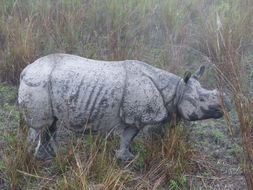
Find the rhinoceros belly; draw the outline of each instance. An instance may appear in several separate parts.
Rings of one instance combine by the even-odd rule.
[[[70,127],[75,130],[83,130],[88,127],[95,131],[108,131],[117,126],[120,125],[119,111],[123,95],[125,79],[125,73],[124,68],[121,63],[98,62],[92,61],[75,60],[74,64],[69,60],[63,60],[52,74],[51,80],[53,113],[59,120],[63,122],[65,126]]]

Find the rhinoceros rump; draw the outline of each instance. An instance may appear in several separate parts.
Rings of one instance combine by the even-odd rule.
[[[218,118],[223,115],[219,99],[219,94],[216,90],[210,91],[203,88],[197,80],[204,72],[205,68],[203,66],[192,76],[188,72],[183,79],[173,74],[136,60],[114,61],[100,61],[88,59],[77,56],[65,54],[53,54],[41,58],[26,67],[21,74],[18,100],[21,113],[30,128],[28,138],[32,146],[35,156],[43,157],[45,151],[54,154],[49,142],[51,136],[55,137],[56,123],[60,122],[62,126],[69,128],[77,132],[85,131],[88,128],[93,131],[100,132],[110,132],[117,128],[122,128],[120,148],[117,152],[117,158],[124,160],[128,160],[134,157],[129,151],[129,147],[134,137],[138,134],[139,130],[148,125],[156,125],[170,121],[173,114],[175,114],[179,117],[188,120],[198,120],[210,118]],[[226,107],[230,107],[228,98],[224,96]]]

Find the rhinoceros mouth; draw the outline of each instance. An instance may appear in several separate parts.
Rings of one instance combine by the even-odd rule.
[[[200,107],[202,113],[203,114],[199,115],[195,113],[192,113],[192,114],[188,116],[190,121],[203,120],[212,118],[217,119],[222,117],[223,115],[222,107],[219,105],[215,105],[213,106],[208,106],[208,109],[204,109],[203,107]]]
[[[222,107],[219,105],[210,105],[207,110],[201,107],[201,110],[203,114],[203,118],[202,119],[214,118],[216,119],[222,117],[223,115]]]

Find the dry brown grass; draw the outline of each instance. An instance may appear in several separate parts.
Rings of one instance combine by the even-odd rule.
[[[200,31],[202,43],[201,50],[203,54],[209,58],[212,63],[214,63],[214,67],[217,72],[217,79],[218,77],[221,89],[228,89],[230,92],[235,105],[236,112],[239,119],[241,140],[244,152],[242,166],[248,189],[253,189],[253,148],[252,127],[253,117],[252,106],[253,100],[251,96],[252,91],[249,87],[251,83],[250,73],[252,72],[252,59],[247,54],[247,47],[252,46],[252,30],[253,23],[251,18],[253,15],[253,6],[252,1],[239,2],[235,1],[232,1],[224,6],[224,11],[218,9],[213,12],[212,20],[208,20],[204,23],[201,31]],[[230,119],[227,112],[224,116],[230,126]],[[233,139],[233,132],[231,127],[229,127],[230,132]]]
[[[104,135],[91,136],[89,135],[79,138],[72,136],[70,141],[65,143],[66,146],[64,151],[58,153],[55,159],[47,161],[43,161],[35,160],[27,151],[27,146],[24,137],[21,138],[21,134],[18,135],[9,131],[5,134],[6,142],[5,148],[1,153],[3,156],[2,164],[0,172],[0,176],[4,183],[6,188],[15,189],[30,189],[34,188],[45,189],[77,189],[106,189],[110,190],[129,189],[143,189],[150,190],[170,186],[174,181],[174,186],[178,187],[182,187],[186,186],[186,179],[183,173],[191,172],[194,168],[195,159],[194,157],[195,153],[183,139],[185,138],[180,127],[167,131],[163,140],[145,141],[138,137],[133,146],[133,149],[137,155],[133,161],[129,162],[122,162],[116,159],[115,152],[118,142],[117,138],[106,140]]]
[[[191,23],[190,18],[191,11],[186,6],[193,6],[186,0],[184,5],[171,0],[166,2],[159,1],[133,0],[129,1],[123,0],[118,1],[114,0],[110,0],[102,1],[98,0],[92,1],[74,0],[69,2],[64,0],[53,1],[47,0],[43,1],[21,0],[13,1],[1,0],[0,5],[0,40],[1,44],[0,53],[0,62],[1,80],[8,81],[18,85],[19,79],[19,74],[23,68],[37,58],[50,53],[62,52],[75,54],[90,58],[110,60],[135,59],[144,60],[159,66],[174,69],[178,68],[174,65],[181,64],[183,59],[179,55],[182,50],[181,46],[187,39],[190,33],[186,23]],[[160,20],[163,22],[156,22]]]

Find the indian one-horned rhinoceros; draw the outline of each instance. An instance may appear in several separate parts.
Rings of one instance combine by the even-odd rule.
[[[133,154],[130,153],[129,147],[134,137],[138,134],[139,130],[148,125],[155,125],[170,121],[173,114],[190,121],[222,117],[223,113],[219,99],[220,94],[215,90],[210,91],[202,88],[198,80],[204,72],[205,68],[203,65],[192,77],[189,72],[182,78],[168,72],[139,61],[134,60],[116,61],[100,61],[88,59],[77,56],[65,54],[53,54],[41,58],[26,67],[21,74],[18,100],[21,113],[30,128],[28,138],[35,156],[42,155],[38,152],[54,152],[49,144],[50,138],[55,138],[56,125],[57,121],[67,127],[79,132],[89,128],[93,131],[106,132],[110,132],[117,128],[122,128],[120,147],[116,154],[119,159],[128,160],[133,158]],[[223,94],[226,107],[230,109],[229,99]]]

